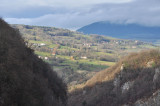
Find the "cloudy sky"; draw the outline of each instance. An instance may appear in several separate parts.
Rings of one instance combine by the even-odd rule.
[[[61,28],[76,29],[91,23],[99,21],[108,21],[114,23],[136,23],[149,26],[160,26],[160,0],[13,0],[15,1],[9,0],[0,0],[0,17],[1,17],[11,24],[24,24],[31,25],[52,26]]]

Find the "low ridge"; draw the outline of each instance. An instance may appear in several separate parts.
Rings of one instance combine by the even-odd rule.
[[[152,95],[159,94],[160,84],[159,82],[160,80],[160,51],[156,50],[152,50],[148,51],[144,51],[139,53],[133,53],[130,55],[121,60],[115,65],[105,70],[98,73],[85,84],[84,87],[78,89],[72,92],[69,96],[69,106],[81,106],[133,106],[151,106],[144,103],[138,102],[144,99],[146,99],[146,103],[151,104],[154,106],[158,106],[160,103],[158,100],[160,99],[159,96],[155,97],[157,101],[151,101],[154,99],[150,99],[150,101],[146,98],[152,97]],[[155,92],[159,92],[159,93],[155,93]]]

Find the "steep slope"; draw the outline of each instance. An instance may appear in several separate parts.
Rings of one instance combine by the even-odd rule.
[[[45,63],[40,59],[36,56],[30,48],[26,47],[24,40],[21,37],[18,31],[12,28],[6,23],[1,19],[0,20],[0,106],[54,106],[62,106],[66,104],[66,86],[62,81],[57,75],[56,73],[52,71],[48,64]]]
[[[87,83],[80,89],[78,89],[70,93],[69,98],[69,106],[81,106],[119,106],[126,105],[130,106],[133,105],[140,106],[141,102],[139,104],[139,101],[141,101],[146,98],[151,98],[155,91],[156,92],[160,87],[160,82],[159,84],[160,78],[160,61],[159,63],[160,56],[160,52],[156,50],[152,50],[150,51],[146,51],[139,53],[134,53],[126,57],[117,63],[117,64],[110,68],[101,72],[97,73],[94,77],[87,81]],[[152,101],[152,99],[146,99],[146,103],[150,104],[152,104],[147,102]],[[153,106],[157,106],[156,104],[160,103],[155,101],[153,102],[155,102]],[[155,100],[159,100],[159,96],[157,96]],[[146,105],[149,106],[151,105]]]
[[[154,92],[152,96],[148,98],[147,97],[139,100],[134,103],[133,106],[160,106],[160,90],[159,90],[155,92]],[[125,105],[128,106],[130,105]]]
[[[83,27],[77,30],[80,32],[82,32],[86,34],[93,34],[106,35],[118,38],[127,39],[134,39],[141,40],[145,41],[154,42],[158,39],[160,39],[159,34],[160,36],[160,27],[154,27],[144,26],[136,24],[117,24],[106,22],[98,22],[91,24]]]

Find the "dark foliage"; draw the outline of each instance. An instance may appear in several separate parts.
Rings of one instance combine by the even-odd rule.
[[[62,106],[66,104],[67,95],[66,90],[66,86],[62,81],[57,75],[55,72],[53,72],[49,65],[44,62],[36,56],[30,48],[26,47],[24,41],[21,37],[18,31],[12,28],[6,23],[1,19],[0,20],[0,106],[59,106],[63,105]]]

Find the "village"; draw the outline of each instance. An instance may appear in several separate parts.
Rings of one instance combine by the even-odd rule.
[[[94,75],[99,71],[107,68],[113,65],[122,57],[126,55],[131,52],[135,52],[139,51],[143,49],[144,50],[150,48],[157,48],[154,45],[136,40],[125,40],[112,38],[112,37],[96,35],[85,35],[82,33],[71,31],[65,29],[61,29],[48,27],[37,27],[33,26],[17,25],[13,25],[13,27],[18,28],[22,34],[22,36],[26,39],[27,43],[26,43],[28,47],[32,48],[39,58],[49,63],[62,79],[70,86],[83,83]]]

